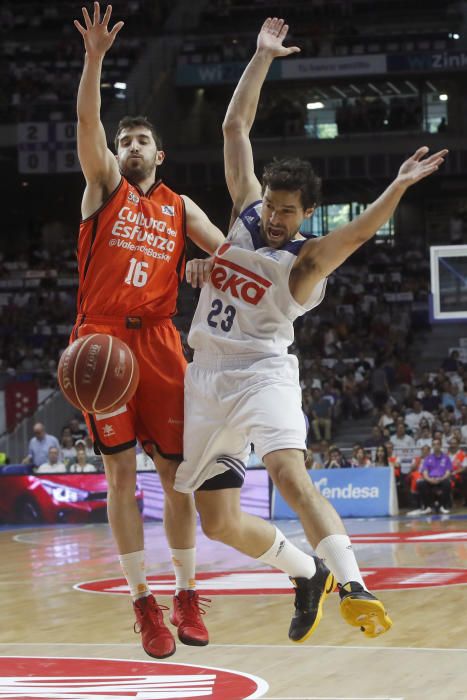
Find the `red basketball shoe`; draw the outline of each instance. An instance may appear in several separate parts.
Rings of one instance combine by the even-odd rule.
[[[167,608],[158,605],[153,594],[145,597],[138,599],[133,603],[136,619],[134,627],[135,633],[141,633],[142,645],[145,652],[150,656],[156,658],[165,658],[170,656],[175,653],[176,647],[174,637],[164,623],[162,610]]]
[[[181,642],[188,645],[201,646],[207,645],[209,641],[208,632],[201,618],[205,613],[204,609],[200,608],[200,603],[210,602],[209,599],[199,597],[195,590],[183,590],[178,594],[173,596],[173,609],[170,615],[170,620],[172,624],[178,628],[178,637]]]

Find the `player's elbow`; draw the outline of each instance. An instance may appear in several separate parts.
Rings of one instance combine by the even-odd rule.
[[[241,117],[237,115],[235,116],[227,114],[223,122],[222,127],[223,132],[224,136],[243,135],[248,133],[248,129],[247,122]]]

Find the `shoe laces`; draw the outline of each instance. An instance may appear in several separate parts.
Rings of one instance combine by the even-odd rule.
[[[177,598],[180,612],[183,614],[184,621],[191,620],[196,621],[200,615],[206,615],[206,608],[210,608],[211,599],[200,596],[194,591],[190,591],[186,597],[184,597],[184,603],[181,603],[177,595]]]
[[[148,602],[143,610],[136,605],[135,608],[139,613],[139,618],[134,624],[134,633],[141,633],[144,627],[149,621],[153,623],[157,626],[161,626],[164,624],[163,619],[163,611],[169,611],[168,607],[164,605],[159,605],[154,599],[154,602]]]
[[[315,607],[314,593],[315,593],[314,587],[308,583],[300,584],[296,582],[295,593],[295,600],[294,604],[296,609],[304,612],[309,611]]]

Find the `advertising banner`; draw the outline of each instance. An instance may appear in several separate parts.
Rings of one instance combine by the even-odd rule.
[[[420,72],[447,71],[465,71],[467,66],[467,51],[459,50],[461,51],[440,51],[420,53],[392,54],[387,54],[387,68],[388,72],[403,72],[407,73]]]
[[[369,467],[367,468],[330,469],[310,470],[309,475],[315,486],[332,504],[341,517],[365,517],[393,515],[397,513],[397,503],[393,471],[391,467]],[[271,506],[272,518],[277,519],[296,519],[297,517],[274,487]]]
[[[355,56],[315,58],[307,59],[290,59],[280,63],[281,69],[281,78],[284,80],[293,79],[333,77],[379,74],[384,74],[387,70],[386,61],[387,57],[386,54],[371,54]]]
[[[44,473],[36,474],[30,465],[12,464],[0,467],[0,522],[7,524],[21,523],[31,525],[37,524],[88,523],[107,521],[107,483],[105,475],[100,469],[95,472],[77,473]],[[241,492],[241,505],[243,510],[266,519],[270,518],[269,509],[269,484],[266,469],[247,469],[244,487]],[[135,496],[138,507],[145,520],[162,520],[164,496],[158,473],[154,470],[138,473]]]

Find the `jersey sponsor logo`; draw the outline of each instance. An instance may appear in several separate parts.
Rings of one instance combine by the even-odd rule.
[[[169,216],[173,217],[175,214],[175,210],[174,206],[166,205],[162,205],[161,208],[162,213],[168,216]]]
[[[113,223],[111,234],[121,239],[128,239],[128,241],[144,242],[152,247],[173,252],[176,244],[174,239],[177,237],[177,230],[168,226],[166,221],[144,216],[143,212],[136,212],[131,210],[129,206],[125,206],[120,209],[117,219]],[[158,234],[166,234],[163,236]]]
[[[140,200],[138,196],[134,192],[130,190],[128,196],[128,200],[136,204],[138,204]]]
[[[289,577],[285,573],[275,570],[249,570],[197,572],[197,591],[202,595],[290,595],[293,590]],[[369,590],[395,590],[438,587],[467,584],[467,569],[453,568],[423,567],[372,567],[361,571]],[[75,585],[75,588],[88,592],[129,595],[130,591],[125,578],[115,579],[85,582]],[[152,593],[156,595],[172,595],[175,583],[174,574],[147,576],[148,583]]]
[[[215,257],[215,265],[211,273],[210,281],[216,289],[230,294],[234,298],[242,300],[252,305],[257,305],[261,300],[267,290],[271,285],[270,281],[243,267],[237,264],[227,260]],[[218,253],[222,251],[222,246]]]
[[[221,245],[217,252],[217,256],[223,255],[225,252],[231,248],[231,245],[227,243],[225,243]]]
[[[115,430],[111,424],[105,424],[103,427],[103,433],[106,438],[110,437],[116,434]]]
[[[170,262],[171,258],[169,254],[156,251],[149,247],[144,245],[139,245],[132,243],[128,241],[123,241],[115,239],[111,239],[108,243],[109,247],[113,247],[122,248],[130,251],[131,252],[141,252],[145,255],[154,259],[161,260],[166,262]]]
[[[208,666],[167,662],[125,660],[100,658],[96,659],[44,657],[1,657],[0,662],[0,697],[11,698],[70,700],[96,699],[119,700],[134,698],[157,698],[161,700],[184,700],[188,698],[203,697],[213,700],[236,700],[240,698],[261,698],[270,688],[262,678],[246,673]]]

